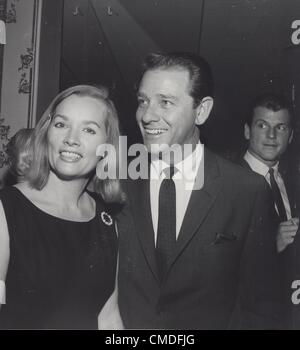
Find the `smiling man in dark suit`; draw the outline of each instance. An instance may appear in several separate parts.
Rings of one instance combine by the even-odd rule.
[[[267,185],[262,178],[226,161],[209,151],[200,141],[198,127],[206,121],[213,106],[213,79],[209,65],[202,57],[187,53],[173,53],[168,54],[151,54],[146,58],[143,75],[137,92],[138,104],[136,116],[146,148],[151,156],[150,179],[128,180],[125,185],[128,201],[118,220],[119,246],[118,299],[120,312],[125,328],[144,329],[212,329],[245,328],[276,328],[281,317],[278,302],[277,257],[271,217],[272,212]],[[182,159],[174,155],[164,157],[174,144],[181,149],[188,145]]]

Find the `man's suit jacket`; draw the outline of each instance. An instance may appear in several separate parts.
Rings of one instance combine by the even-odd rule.
[[[249,176],[249,172],[217,156],[205,149],[204,156],[204,187],[192,193],[179,235],[175,251],[165,279],[160,286],[155,256],[154,235],[152,224],[149,192],[150,188],[149,180],[128,180],[126,184],[128,202],[118,219],[119,243],[119,269],[118,280],[120,313],[126,328],[143,329],[216,329],[239,328],[276,328],[281,317],[278,298],[277,259],[271,215],[269,194],[266,183],[261,177],[254,174]]]
[[[300,248],[299,232],[297,233],[294,242],[286,247],[284,251],[279,254],[280,271],[282,280],[283,304],[284,314],[283,318],[284,320],[283,327],[287,329],[300,328],[300,317],[298,314],[298,307],[293,305],[291,300],[291,296],[294,290],[291,288],[292,282],[300,277],[298,265],[299,255],[297,252]],[[284,182],[291,210],[292,217],[299,217],[297,206],[296,189],[295,182],[291,173],[281,164],[279,164],[279,171]],[[247,162],[243,158],[238,163],[252,172],[253,171]],[[281,223],[276,211],[277,219],[277,226]],[[274,240],[276,238],[277,229],[274,233]],[[276,204],[273,201],[274,209]]]
[[[297,215],[295,185],[292,177],[288,170],[285,168],[280,164],[279,165],[279,169],[278,169],[283,180],[286,190],[291,210],[291,214],[293,218],[295,216]],[[253,171],[250,166],[246,160],[242,158],[237,163],[239,164],[246,169],[247,169],[253,172]]]

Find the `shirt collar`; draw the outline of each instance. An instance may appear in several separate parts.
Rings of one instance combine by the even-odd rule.
[[[190,155],[174,165],[176,169],[173,179],[189,179],[190,182],[192,178],[196,178],[198,167],[203,156],[203,144],[199,141],[196,146],[194,150]],[[169,164],[159,159],[155,159],[151,161],[151,167],[153,171],[151,171],[151,178],[157,178],[157,179],[166,177],[163,173],[164,169],[169,167]]]
[[[261,161],[255,157],[247,150],[247,151],[244,156],[244,160],[247,161],[247,162],[252,170],[257,173],[265,177],[268,173],[269,171],[269,167]],[[278,172],[278,162],[272,167],[274,170],[274,175],[277,176]]]

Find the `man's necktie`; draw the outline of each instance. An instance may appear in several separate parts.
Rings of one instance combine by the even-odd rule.
[[[270,182],[274,200],[275,203],[278,211],[279,217],[281,222],[287,220],[286,210],[285,209],[280,190],[274,176],[274,169],[272,168],[269,169],[270,178]]]
[[[163,180],[160,187],[159,196],[159,204],[158,227],[157,233],[156,252],[158,271],[161,282],[164,277],[167,271],[168,266],[175,247],[176,241],[176,191],[175,184],[172,178],[174,174],[174,167],[171,167],[164,170],[167,177]]]

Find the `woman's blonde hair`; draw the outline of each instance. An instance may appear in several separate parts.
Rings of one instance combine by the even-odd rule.
[[[82,85],[78,85],[69,88],[58,94],[52,101],[37,124],[33,132],[32,143],[33,154],[30,171],[26,175],[27,180],[32,187],[36,189],[41,190],[47,183],[50,171],[50,167],[48,155],[48,145],[47,136],[48,130],[57,107],[63,100],[72,95],[83,97],[90,97],[102,102],[106,106],[107,114],[105,123],[107,138],[107,143],[113,145],[118,156],[120,130],[119,132],[119,122],[117,112],[113,102],[109,97],[109,93],[107,88],[103,86]],[[118,179],[107,179],[101,180],[95,176],[93,180],[95,192],[101,195],[106,202],[123,202],[124,196]],[[118,157],[115,161],[119,162]],[[118,170],[118,163],[116,167]]]

